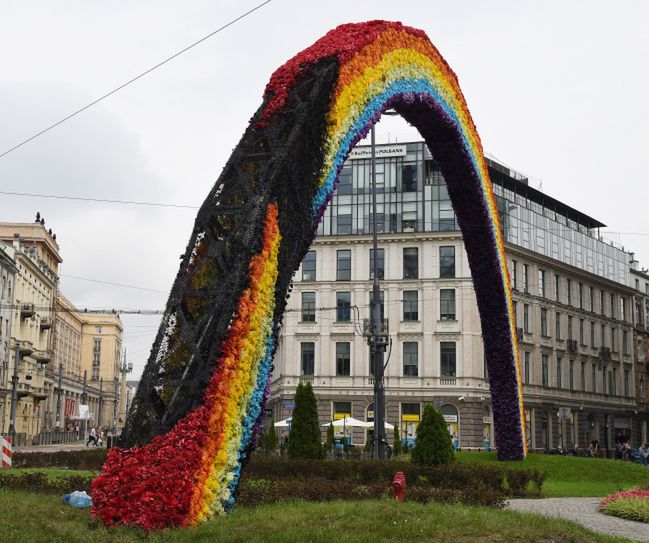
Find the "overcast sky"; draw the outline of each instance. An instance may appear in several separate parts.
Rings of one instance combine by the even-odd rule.
[[[649,2],[559,1],[534,2],[506,1],[318,1],[276,0],[120,92],[0,160],[0,190],[200,206],[258,106],[268,78],[276,68],[338,24],[373,19],[398,20],[425,30],[457,75],[486,150],[507,165],[530,176],[532,185],[608,225],[609,237],[635,252],[642,266],[649,266],[648,185],[647,169],[649,106]],[[155,0],[131,2],[4,0],[0,14],[0,149],[1,153],[257,5],[259,1]],[[163,309],[197,210],[94,203],[1,195],[0,222],[31,222],[38,210],[57,235],[63,259],[61,289],[78,307]],[[128,359],[135,363],[137,377],[145,364],[160,318],[123,316]],[[387,118],[379,124],[379,141],[417,139],[417,133],[402,122]],[[151,289],[159,292],[111,286],[73,278],[78,277]]]

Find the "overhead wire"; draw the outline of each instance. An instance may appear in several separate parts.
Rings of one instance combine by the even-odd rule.
[[[261,8],[273,0],[266,0],[253,8],[233,19],[212,32],[189,45],[160,62],[134,77],[65,117],[26,139],[0,154],[0,159],[12,152],[56,127],[60,125],[131,84],[137,81],[162,66],[227,28]]]

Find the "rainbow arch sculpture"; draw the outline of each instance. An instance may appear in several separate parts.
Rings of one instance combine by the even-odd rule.
[[[150,529],[194,525],[234,506],[239,475],[253,449],[270,388],[273,356],[292,277],[313,240],[320,219],[335,190],[338,175],[349,152],[387,108],[393,108],[420,131],[442,171],[462,233],[474,281],[489,372],[499,459],[522,459],[527,454],[520,369],[508,273],[496,206],[479,138],[454,73],[423,32],[396,22],[374,21],[337,27],[273,73],[259,108],[199,213],[155,342],[118,448],[111,449],[102,471],[92,486],[93,514],[108,524],[122,523]]]

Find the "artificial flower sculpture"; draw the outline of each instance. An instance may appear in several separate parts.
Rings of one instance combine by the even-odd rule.
[[[497,211],[479,137],[454,74],[423,31],[394,22],[374,21],[337,27],[273,73],[262,103],[214,188],[201,208],[168,303],[163,322],[133,404],[119,448],[111,449],[101,474],[92,484],[93,514],[108,524],[136,525],[148,530],[193,525],[233,507],[240,473],[254,446],[263,408],[269,397],[273,355],[291,280],[314,237],[320,219],[335,190],[337,178],[350,151],[387,109],[392,107],[419,130],[442,170],[464,239],[478,301],[490,379],[498,455],[502,459],[523,459],[526,452],[521,380],[510,287]]]

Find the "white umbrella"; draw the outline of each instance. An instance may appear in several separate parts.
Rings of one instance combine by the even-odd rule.
[[[384,426],[386,430],[393,430],[395,426],[386,421],[384,421]],[[373,421],[367,423],[368,426],[366,427],[373,429],[374,427],[374,423]]]
[[[284,427],[286,428],[290,426],[291,424],[291,418],[287,418],[287,419],[279,421],[274,423],[274,427]]]
[[[368,423],[364,421],[359,420],[352,417],[345,417],[331,422],[335,428],[352,427],[368,427]],[[330,423],[326,423],[321,426],[329,426]]]

